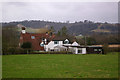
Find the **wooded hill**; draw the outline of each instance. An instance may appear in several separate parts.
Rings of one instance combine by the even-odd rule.
[[[48,28],[50,28],[52,26],[55,30],[56,34],[57,32],[57,31],[61,29],[63,26],[67,27],[69,33],[76,35],[82,34],[84,35],[88,35],[94,33],[118,33],[118,24],[111,24],[106,22],[104,23],[95,23],[91,21],[85,20],[86,21],[81,21],[72,23],[66,22],[65,23],[59,22],[42,21],[38,20],[29,20],[31,21],[26,20],[24,21],[12,22],[6,23],[2,23],[2,25],[3,27],[12,25],[16,25],[20,24],[26,26],[26,27],[35,28],[45,28],[43,27]]]
[[[70,23],[53,22],[43,21],[22,21],[20,22],[14,22],[6,23],[2,23],[2,49],[3,53],[8,54],[12,53],[11,54],[17,53],[21,53],[25,51],[24,50],[19,48],[19,43],[21,28],[23,26],[27,27],[26,30],[26,32],[30,32],[34,33],[38,32],[39,33],[48,32],[50,33],[55,31],[56,32],[55,35],[62,37],[66,36],[72,38],[70,39],[74,39],[81,45],[94,45],[115,44],[120,44],[120,40],[118,36],[120,35],[119,33],[118,35],[118,24],[101,23],[96,23],[89,21],[80,22]],[[115,49],[116,51],[119,49]],[[82,34],[82,36],[79,35]]]

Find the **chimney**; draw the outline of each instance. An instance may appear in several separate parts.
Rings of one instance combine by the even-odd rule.
[[[48,35],[48,32],[46,32],[46,35]]]
[[[25,28],[26,27],[22,27],[22,33],[25,34],[26,33]]]
[[[54,33],[50,32],[50,36],[54,35],[52,34]]]
[[[45,45],[47,43],[47,39],[44,39]]]

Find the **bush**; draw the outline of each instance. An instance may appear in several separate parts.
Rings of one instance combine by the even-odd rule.
[[[18,48],[10,48],[6,50],[5,51],[4,49],[2,54],[4,55],[17,54],[26,54],[26,51],[24,49]]]
[[[33,51],[28,54],[72,54],[72,52],[63,51],[57,52],[51,52],[53,51],[49,52],[35,52]]]
[[[113,46],[112,48],[108,48],[108,52],[120,52],[120,47],[116,47],[114,48]]]
[[[26,53],[24,49],[18,48],[17,48],[15,52],[15,54],[25,54]]]
[[[104,44],[103,46],[104,54],[107,54],[108,52],[108,44]]]
[[[21,47],[21,48],[26,49],[30,49],[32,47],[32,43],[30,42],[24,42]]]
[[[10,49],[4,52],[3,55],[18,54],[27,54],[26,50],[21,48],[10,48]],[[59,52],[44,52],[34,51],[30,51],[30,49],[28,54],[72,54],[72,52],[63,51]]]
[[[8,51],[10,54],[15,54],[15,48],[9,48]]]

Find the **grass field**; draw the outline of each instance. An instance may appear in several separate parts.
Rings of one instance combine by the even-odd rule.
[[[88,54],[84,55],[66,54],[42,54],[18,55],[5,55],[1,58],[3,59],[2,67],[3,75],[2,73],[3,78],[117,78],[118,76],[118,53],[113,53],[105,55],[97,54]]]

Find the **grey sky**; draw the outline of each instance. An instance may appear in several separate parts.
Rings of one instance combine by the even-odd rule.
[[[59,21],[63,22],[68,21],[73,22],[78,21],[89,20],[97,22],[107,22],[114,23],[118,22],[118,3],[116,2],[6,2],[2,3],[2,21],[5,22],[15,21],[30,20],[44,20],[55,21]]]

